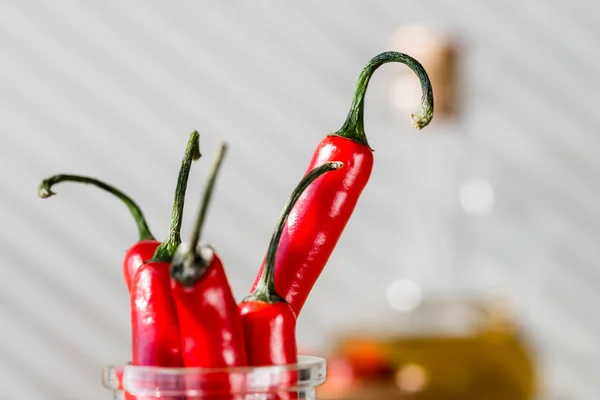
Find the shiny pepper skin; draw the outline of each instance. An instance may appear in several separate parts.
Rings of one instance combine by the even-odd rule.
[[[247,361],[243,329],[236,302],[227,279],[222,262],[216,253],[211,250],[212,254],[205,258],[207,266],[203,276],[191,287],[172,279],[171,289],[180,325],[184,367],[201,367],[214,368],[240,366],[246,365]]]
[[[320,142],[308,167],[305,175],[317,167],[331,161],[342,161],[344,168],[326,174],[309,186],[295,204],[287,220],[278,246],[275,267],[275,286],[278,292],[290,305],[295,314],[299,315],[306,300],[332,253],[355,207],[361,193],[368,181],[373,167],[373,154],[369,147],[346,138],[330,135]],[[264,259],[251,290],[255,290],[264,269]]]
[[[296,329],[296,317],[288,303],[283,302],[271,303],[257,301],[241,302],[239,308],[242,321],[247,340],[246,344],[249,366],[280,365],[295,364],[297,360],[297,352],[296,339],[294,334]],[[290,337],[282,337],[286,334]]]
[[[141,266],[136,273],[131,288],[132,357],[132,365],[171,367],[183,367],[179,325],[175,305],[171,296],[169,264],[161,262],[150,262]]]
[[[131,285],[137,271],[145,262],[152,259],[157,248],[161,243],[160,241],[147,239],[148,240],[141,240],[128,249],[123,260],[123,273],[127,288],[131,293]]]

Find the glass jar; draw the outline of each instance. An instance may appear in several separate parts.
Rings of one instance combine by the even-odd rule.
[[[299,356],[298,363],[293,365],[275,366],[221,368],[171,368],[134,366],[129,364],[109,365],[103,368],[103,385],[114,392],[114,399],[157,400],[205,400],[209,399],[252,400],[276,400],[297,399],[316,400],[315,388],[324,382],[326,377],[326,361],[320,357]]]

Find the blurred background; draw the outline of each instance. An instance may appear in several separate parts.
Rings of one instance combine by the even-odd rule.
[[[364,388],[362,398],[411,398],[429,390],[428,398],[594,400],[600,398],[597,368],[600,362],[600,207],[599,115],[598,111],[600,8],[590,1],[409,1],[201,2],[102,2],[0,1],[0,221],[0,339],[0,399],[108,399],[110,395],[99,382],[102,364],[128,357],[130,345],[128,297],[120,267],[125,250],[136,241],[136,229],[125,207],[95,188],[67,183],[56,187],[57,196],[43,202],[35,194],[41,179],[60,172],[94,176],[125,190],[141,204],[156,236],[166,235],[176,176],[189,132],[199,130],[204,158],[192,171],[183,234],[187,238],[217,141],[228,140],[230,147],[205,232],[226,263],[232,285],[239,299],[248,292],[283,204],[303,172],[318,141],[342,125],[359,71],[374,54],[394,48],[421,59],[432,75],[438,111],[431,126],[420,132],[413,130],[407,117],[420,100],[418,81],[405,66],[390,63],[376,72],[367,95],[366,130],[375,153],[375,169],[347,228],[298,321],[301,351],[330,357],[330,378],[321,398],[345,398],[349,388]],[[469,386],[497,391],[458,395]]]

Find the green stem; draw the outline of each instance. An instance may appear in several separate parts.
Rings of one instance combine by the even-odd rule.
[[[151,261],[156,262],[170,262],[178,247],[181,242],[181,238],[180,234],[183,214],[186,190],[192,161],[200,158],[199,139],[199,135],[197,131],[193,131],[187,143],[186,149],[178,176],[173,207],[172,210],[171,223],[168,234],[166,238],[157,249]]]
[[[189,246],[181,245],[172,260],[170,272],[172,278],[185,286],[192,287],[201,279],[211,262],[199,247],[198,244],[214,189],[215,183],[227,150],[227,144],[222,141],[214,161],[205,187],[198,217],[194,226]]]
[[[352,104],[346,120],[341,128],[334,134],[356,141],[365,145],[369,146],[364,129],[364,103],[367,87],[373,73],[382,65],[391,62],[398,62],[406,65],[416,74],[420,81],[422,90],[422,96],[420,105],[414,114],[411,114],[411,120],[416,129],[420,129],[428,125],[433,116],[434,105],[432,87],[428,76],[424,68],[417,60],[403,53],[388,51],[380,54],[371,59],[361,72],[358,79]]]
[[[121,191],[112,186],[93,178],[83,176],[63,174],[59,174],[43,180],[38,189],[38,195],[42,198],[47,198],[56,194],[51,190],[54,185],[63,182],[75,182],[93,185],[114,195],[120,199],[128,208],[132,215],[137,225],[139,233],[139,240],[154,240],[154,237],[150,231],[145,218],[140,208],[135,202],[135,201]]]
[[[209,205],[212,198],[212,195],[217,176],[227,151],[227,144],[223,142],[220,145],[218,152],[213,163],[207,183],[205,187],[200,209],[199,215],[193,230],[188,251],[188,256],[192,259],[195,255],[197,246],[199,241]]]
[[[272,303],[286,301],[277,292],[275,286],[275,265],[276,255],[280,239],[284,229],[285,223],[295,204],[302,194],[310,184],[322,175],[333,170],[337,170],[344,165],[340,162],[328,162],[310,171],[299,183],[293,191],[284,208],[280,216],[277,226],[272,235],[268,249],[266,261],[260,280],[253,293],[244,299],[244,301],[263,301],[268,303]]]

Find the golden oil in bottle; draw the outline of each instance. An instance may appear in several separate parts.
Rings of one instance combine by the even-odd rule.
[[[510,321],[505,310],[497,307],[475,302],[463,302],[459,305],[462,310],[458,319],[455,310],[448,310],[448,302],[428,304],[429,309],[412,319],[411,329],[402,329],[410,321],[403,321],[396,332],[388,330],[384,332],[355,334],[341,337],[330,362],[328,382],[320,389],[319,398],[326,400],[375,399],[446,400],[530,400],[535,393],[535,377],[532,359],[524,341],[515,324]],[[423,323],[432,317],[437,318],[433,323]]]

